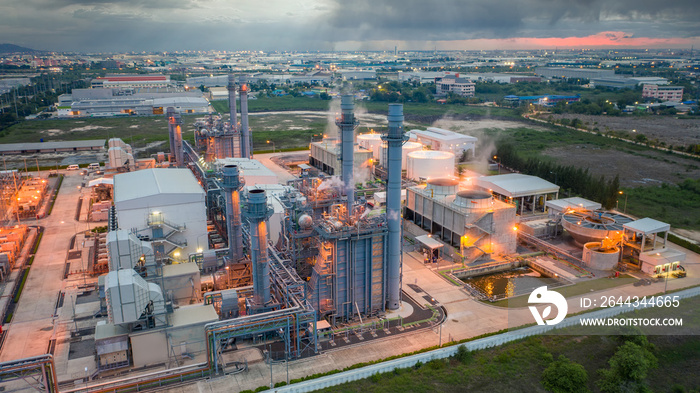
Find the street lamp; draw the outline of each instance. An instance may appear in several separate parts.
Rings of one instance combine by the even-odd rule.
[[[619,195],[625,195],[625,202],[624,206],[623,213],[626,213],[626,209],[627,201],[628,194],[626,194],[622,191],[618,191]],[[619,199],[617,202],[619,209]]]
[[[498,166],[498,173],[500,176],[500,168],[501,164],[500,163],[500,158],[499,160],[498,156],[495,155],[493,156],[494,162],[495,160]]]
[[[265,141],[269,144],[272,144],[273,148],[273,155],[275,151],[275,143],[269,140]]]

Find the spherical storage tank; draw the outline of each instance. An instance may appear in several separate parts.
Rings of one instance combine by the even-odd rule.
[[[426,151],[422,150],[412,152],[407,155],[407,177],[414,180],[436,178],[441,178],[454,176],[455,154],[443,151]]]
[[[373,133],[368,134],[361,134],[357,136],[357,143],[361,146],[367,149],[372,151],[374,159],[380,159],[380,147],[382,143],[381,134]]]
[[[407,170],[407,158],[409,153],[416,151],[422,151],[423,145],[417,142],[410,142],[410,141],[403,144],[402,149],[402,170]],[[382,143],[380,148],[381,152],[380,162],[382,166],[387,167],[388,163],[387,152],[387,143]]]

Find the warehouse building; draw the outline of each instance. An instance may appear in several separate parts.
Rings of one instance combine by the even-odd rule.
[[[149,240],[153,243],[156,254],[173,261],[187,261],[190,253],[208,249],[206,221],[205,193],[190,170],[186,169],[170,169],[156,168],[121,174],[114,176],[114,199],[119,227],[132,231],[144,240]]]
[[[589,79],[609,77],[614,77],[616,71],[609,69],[574,68],[554,67],[536,67],[535,73],[546,78],[577,79]]]

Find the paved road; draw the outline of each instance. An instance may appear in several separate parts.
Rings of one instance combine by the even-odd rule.
[[[55,308],[58,295],[64,285],[63,278],[65,259],[71,237],[78,231],[85,228],[85,224],[74,221],[80,191],[77,187],[83,180],[77,171],[67,172],[64,179],[51,215],[36,222],[45,227],[45,231],[32,266],[20,300],[8,329],[8,335],[0,355],[0,361],[23,358],[45,354],[53,332],[53,324]]]

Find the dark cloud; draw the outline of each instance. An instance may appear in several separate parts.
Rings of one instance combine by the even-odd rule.
[[[363,49],[385,48],[389,42],[408,42],[412,45],[432,47],[434,42],[486,38],[587,36],[605,31],[621,31],[634,36],[649,37],[700,37],[700,8],[695,0],[520,0],[266,0],[102,0],[24,0],[12,5],[0,5],[0,37],[5,41],[40,49],[90,51],[166,50],[199,49],[246,50],[313,50],[346,49],[348,45]]]
[[[666,2],[655,0],[499,0],[358,0],[354,1],[332,0],[334,4],[327,20],[329,25],[336,33],[333,37],[352,37],[357,40],[370,39],[384,40],[417,39],[423,38],[432,40],[439,39],[503,38],[516,36],[546,37],[570,35],[571,27],[576,26],[578,35],[608,30],[619,30],[619,26],[624,25],[640,33],[653,29],[656,34],[695,36],[700,36],[700,9],[697,5],[697,0],[675,0]],[[687,23],[682,29],[679,24]]]

